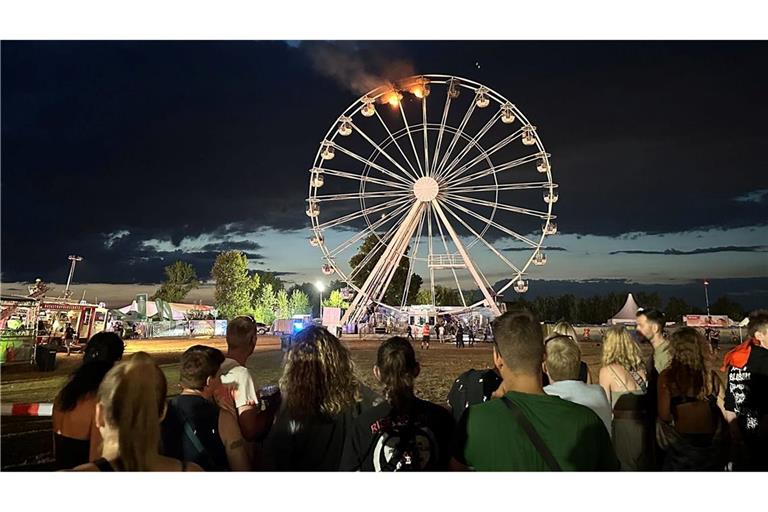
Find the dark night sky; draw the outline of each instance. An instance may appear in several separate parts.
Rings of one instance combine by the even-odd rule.
[[[119,283],[158,282],[169,259],[186,258],[205,278],[218,249],[243,248],[259,268],[296,273],[297,280],[308,280],[321,258],[306,245],[306,173],[327,127],[357,95],[312,64],[312,52],[326,43],[240,42],[2,42],[2,280],[8,282],[42,278],[60,282],[66,278],[66,254],[82,254],[88,261],[76,271],[79,282]],[[382,42],[332,45],[341,57],[362,62],[371,73],[383,73],[392,60],[409,61],[416,73],[445,73],[471,78],[505,93],[535,121],[556,164],[562,198],[557,206],[563,245],[574,257],[562,259],[544,279],[621,278],[660,283],[703,276],[724,279],[768,277],[768,169],[764,160],[768,137],[768,44],[725,42]],[[307,249],[301,254],[281,254],[282,239],[299,238]],[[763,279],[753,292],[767,298]]]

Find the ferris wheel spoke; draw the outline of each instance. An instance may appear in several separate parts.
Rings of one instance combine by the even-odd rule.
[[[332,146],[340,151],[357,160],[399,181],[406,185],[410,185],[410,183],[403,177],[362,156],[357,154],[350,150],[339,145],[332,141]],[[387,155],[383,151],[382,154]]]
[[[493,184],[474,186],[456,187],[452,187],[449,189],[451,193],[462,194],[466,193],[487,192],[536,189],[545,189],[550,187],[549,182],[523,182],[519,183],[499,184],[500,185]]]
[[[446,125],[448,115],[451,103],[451,95],[446,93],[446,99],[440,125],[438,130],[438,134],[436,144],[435,151],[433,155],[431,168],[430,169],[430,175],[435,176],[435,167],[438,160],[441,147],[442,140]]]
[[[406,169],[374,141],[357,125],[355,123],[351,123],[352,127],[370,144],[381,154],[394,165],[406,176],[410,178],[416,180],[415,176],[410,174]]]
[[[401,222],[410,210],[409,208],[401,215],[399,215],[397,221],[390,228],[377,242],[365,257],[352,270],[349,277],[350,281],[365,267],[376,254],[380,247],[385,246],[395,233],[400,226]],[[410,206],[408,203],[406,206]]]
[[[486,206],[490,208],[495,208],[508,211],[515,213],[537,217],[545,220],[549,216],[548,212],[535,210],[507,205],[493,202],[471,197],[467,197],[456,194],[446,193],[445,196],[452,199],[480,206]]]
[[[489,159],[494,154],[521,136],[523,132],[523,128],[521,128],[516,131],[495,144],[487,150],[483,151],[460,168],[452,173],[452,178],[456,178],[476,165],[484,159]]]
[[[373,183],[397,189],[411,191],[412,186],[379,178],[338,170],[335,169],[321,168],[322,173],[363,182]]]
[[[428,235],[428,250],[427,265],[429,273],[430,283],[430,294],[433,305],[435,301],[434,294],[434,269],[430,267],[429,262],[430,257],[432,257],[434,253],[433,250],[433,241],[432,218],[432,206],[430,202],[427,206],[427,213]]]
[[[478,133],[474,137],[470,139],[458,155],[454,158],[450,164],[448,164],[443,172],[443,176],[446,181],[450,179],[454,173],[453,171],[458,164],[474,146],[479,146],[479,141],[496,123],[501,118],[501,112],[499,109]]]
[[[440,219],[436,212],[433,211],[435,219],[445,251],[447,255],[451,253],[448,247],[447,241],[441,224]],[[466,307],[466,301],[461,288],[456,271],[452,266],[450,269],[454,278],[463,306]],[[433,293],[432,291],[433,299],[433,303],[435,299],[434,292],[434,283],[433,286]]]
[[[524,165],[544,156],[544,153],[535,153],[495,166],[490,167],[469,175],[459,178],[455,178],[448,184],[452,187],[471,182],[493,174],[502,172]]]
[[[422,167],[420,159],[418,155],[412,135],[410,127],[401,102],[399,102],[398,105],[407,133],[414,155],[415,159],[420,171],[420,173],[423,177],[425,175],[425,171]]]
[[[413,174],[409,173],[408,176],[412,178],[415,182],[418,173],[413,166],[411,162],[405,154],[402,148],[392,133],[388,126],[381,117],[378,111],[379,110],[375,110],[375,114],[378,119],[383,127],[386,131],[390,140],[392,141],[407,164],[412,173]]]
[[[471,116],[474,111],[476,103],[473,101],[464,116],[458,128],[454,133],[451,141],[435,172],[435,176],[440,176],[442,173],[442,169],[450,156],[458,141]]]
[[[532,247],[538,247],[538,244],[532,240],[506,227],[499,224],[491,219],[477,213],[463,206],[448,199],[444,199],[444,202],[462,212],[490,225],[491,226],[516,239]]]
[[[494,299],[490,294],[489,289],[486,285],[487,282],[473,263],[459,237],[443,211],[439,202],[433,198],[432,203],[439,217],[443,222],[461,257],[464,261],[464,265],[474,280],[476,284],[485,298],[489,308],[497,315],[501,314],[497,305]]]
[[[359,200],[364,197],[366,199],[397,197],[407,197],[411,195],[407,190],[400,190],[390,191],[386,190],[384,191],[372,191],[363,193],[359,192],[339,194],[322,195],[318,195],[313,198],[314,201],[319,202],[355,200]]]
[[[408,272],[401,303],[401,307],[405,307],[407,300],[409,290],[413,275],[413,271],[419,250],[422,233],[423,230],[426,207],[423,207],[420,214],[419,222],[414,241],[414,251],[411,258],[409,260],[409,265]]]
[[[520,273],[520,269],[515,266],[511,261],[502,254],[490,243],[462,219],[445,204],[443,207],[449,213],[485,245],[508,266],[515,272]]]
[[[361,210],[318,225],[315,229],[320,230],[325,230],[343,224],[347,223],[366,216],[375,213],[385,210],[391,207],[399,205],[405,202],[411,202],[411,198],[407,197],[392,200],[367,208]]]
[[[328,251],[328,257],[333,258],[357,242],[370,233],[374,233],[376,229],[390,221],[395,220],[395,225],[397,225],[396,219],[403,216],[409,206],[409,203],[404,203],[398,207],[386,216],[381,218],[375,222],[371,224],[349,239],[343,242],[338,246],[332,250]]]

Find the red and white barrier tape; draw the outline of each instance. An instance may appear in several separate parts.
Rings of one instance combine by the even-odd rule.
[[[2,416],[52,416],[53,404],[51,403],[2,403],[0,406],[0,411]]]

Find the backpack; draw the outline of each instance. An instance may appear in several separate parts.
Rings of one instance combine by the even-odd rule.
[[[448,395],[447,400],[453,414],[455,421],[459,421],[465,409],[472,405],[480,404],[490,399],[493,393],[499,386],[502,380],[495,371],[490,369],[484,370],[480,370],[470,369],[459,376],[455,380]]]

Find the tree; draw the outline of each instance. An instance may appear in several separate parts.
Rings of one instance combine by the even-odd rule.
[[[727,315],[730,319],[738,321],[744,318],[745,314],[744,309],[740,304],[730,299],[727,295],[723,295],[713,303],[710,310],[712,314],[721,315]]]
[[[181,261],[176,262],[164,268],[166,279],[161,285],[154,295],[150,296],[150,300],[155,300],[160,299],[169,302],[181,302],[188,293],[193,289],[199,286],[198,278],[195,269],[191,264]]]
[[[276,314],[277,318],[287,318],[291,316],[290,309],[290,301],[287,291],[281,288],[276,295]]]
[[[684,299],[677,297],[669,297],[665,310],[665,316],[668,321],[681,322],[683,315],[689,314],[692,312],[689,304]]]
[[[275,318],[275,313],[277,306],[277,297],[273,290],[271,282],[261,285],[256,304],[254,305],[253,312],[254,318],[258,321],[266,324],[271,325]]]
[[[415,300],[415,304],[421,304],[419,305],[427,304],[431,304],[432,300],[431,291],[427,289],[422,289],[418,291]]]
[[[382,253],[384,248],[383,244],[378,247],[375,246],[379,240],[375,234],[371,234],[365,239],[357,253],[349,261],[351,268],[356,269],[371,252],[375,250],[373,254],[357,273],[353,279],[353,283],[358,287],[362,286],[372,271]],[[384,295],[383,302],[390,304],[400,304],[402,299],[410,269],[408,257],[403,256]],[[406,299],[406,305],[414,302],[423,280],[418,274],[413,274]]]
[[[461,299],[461,295],[458,289],[435,284],[435,306],[457,306],[462,304]]]
[[[248,271],[248,258],[242,251],[233,250],[223,252],[218,255],[214,263],[211,274],[216,283],[215,288],[215,302],[221,318],[232,318],[236,316],[251,313],[251,294],[253,286],[253,280]]]
[[[271,284],[274,292],[276,293],[285,288],[283,281],[272,272],[257,271],[253,272],[259,277],[261,285],[267,284]]]
[[[291,293],[289,300],[289,311],[290,315],[300,315],[309,314],[311,310],[308,294],[298,288],[294,288]]]
[[[340,290],[332,290],[328,297],[323,300],[323,307],[336,307],[340,308],[345,309],[349,308],[349,304],[343,297]]]

